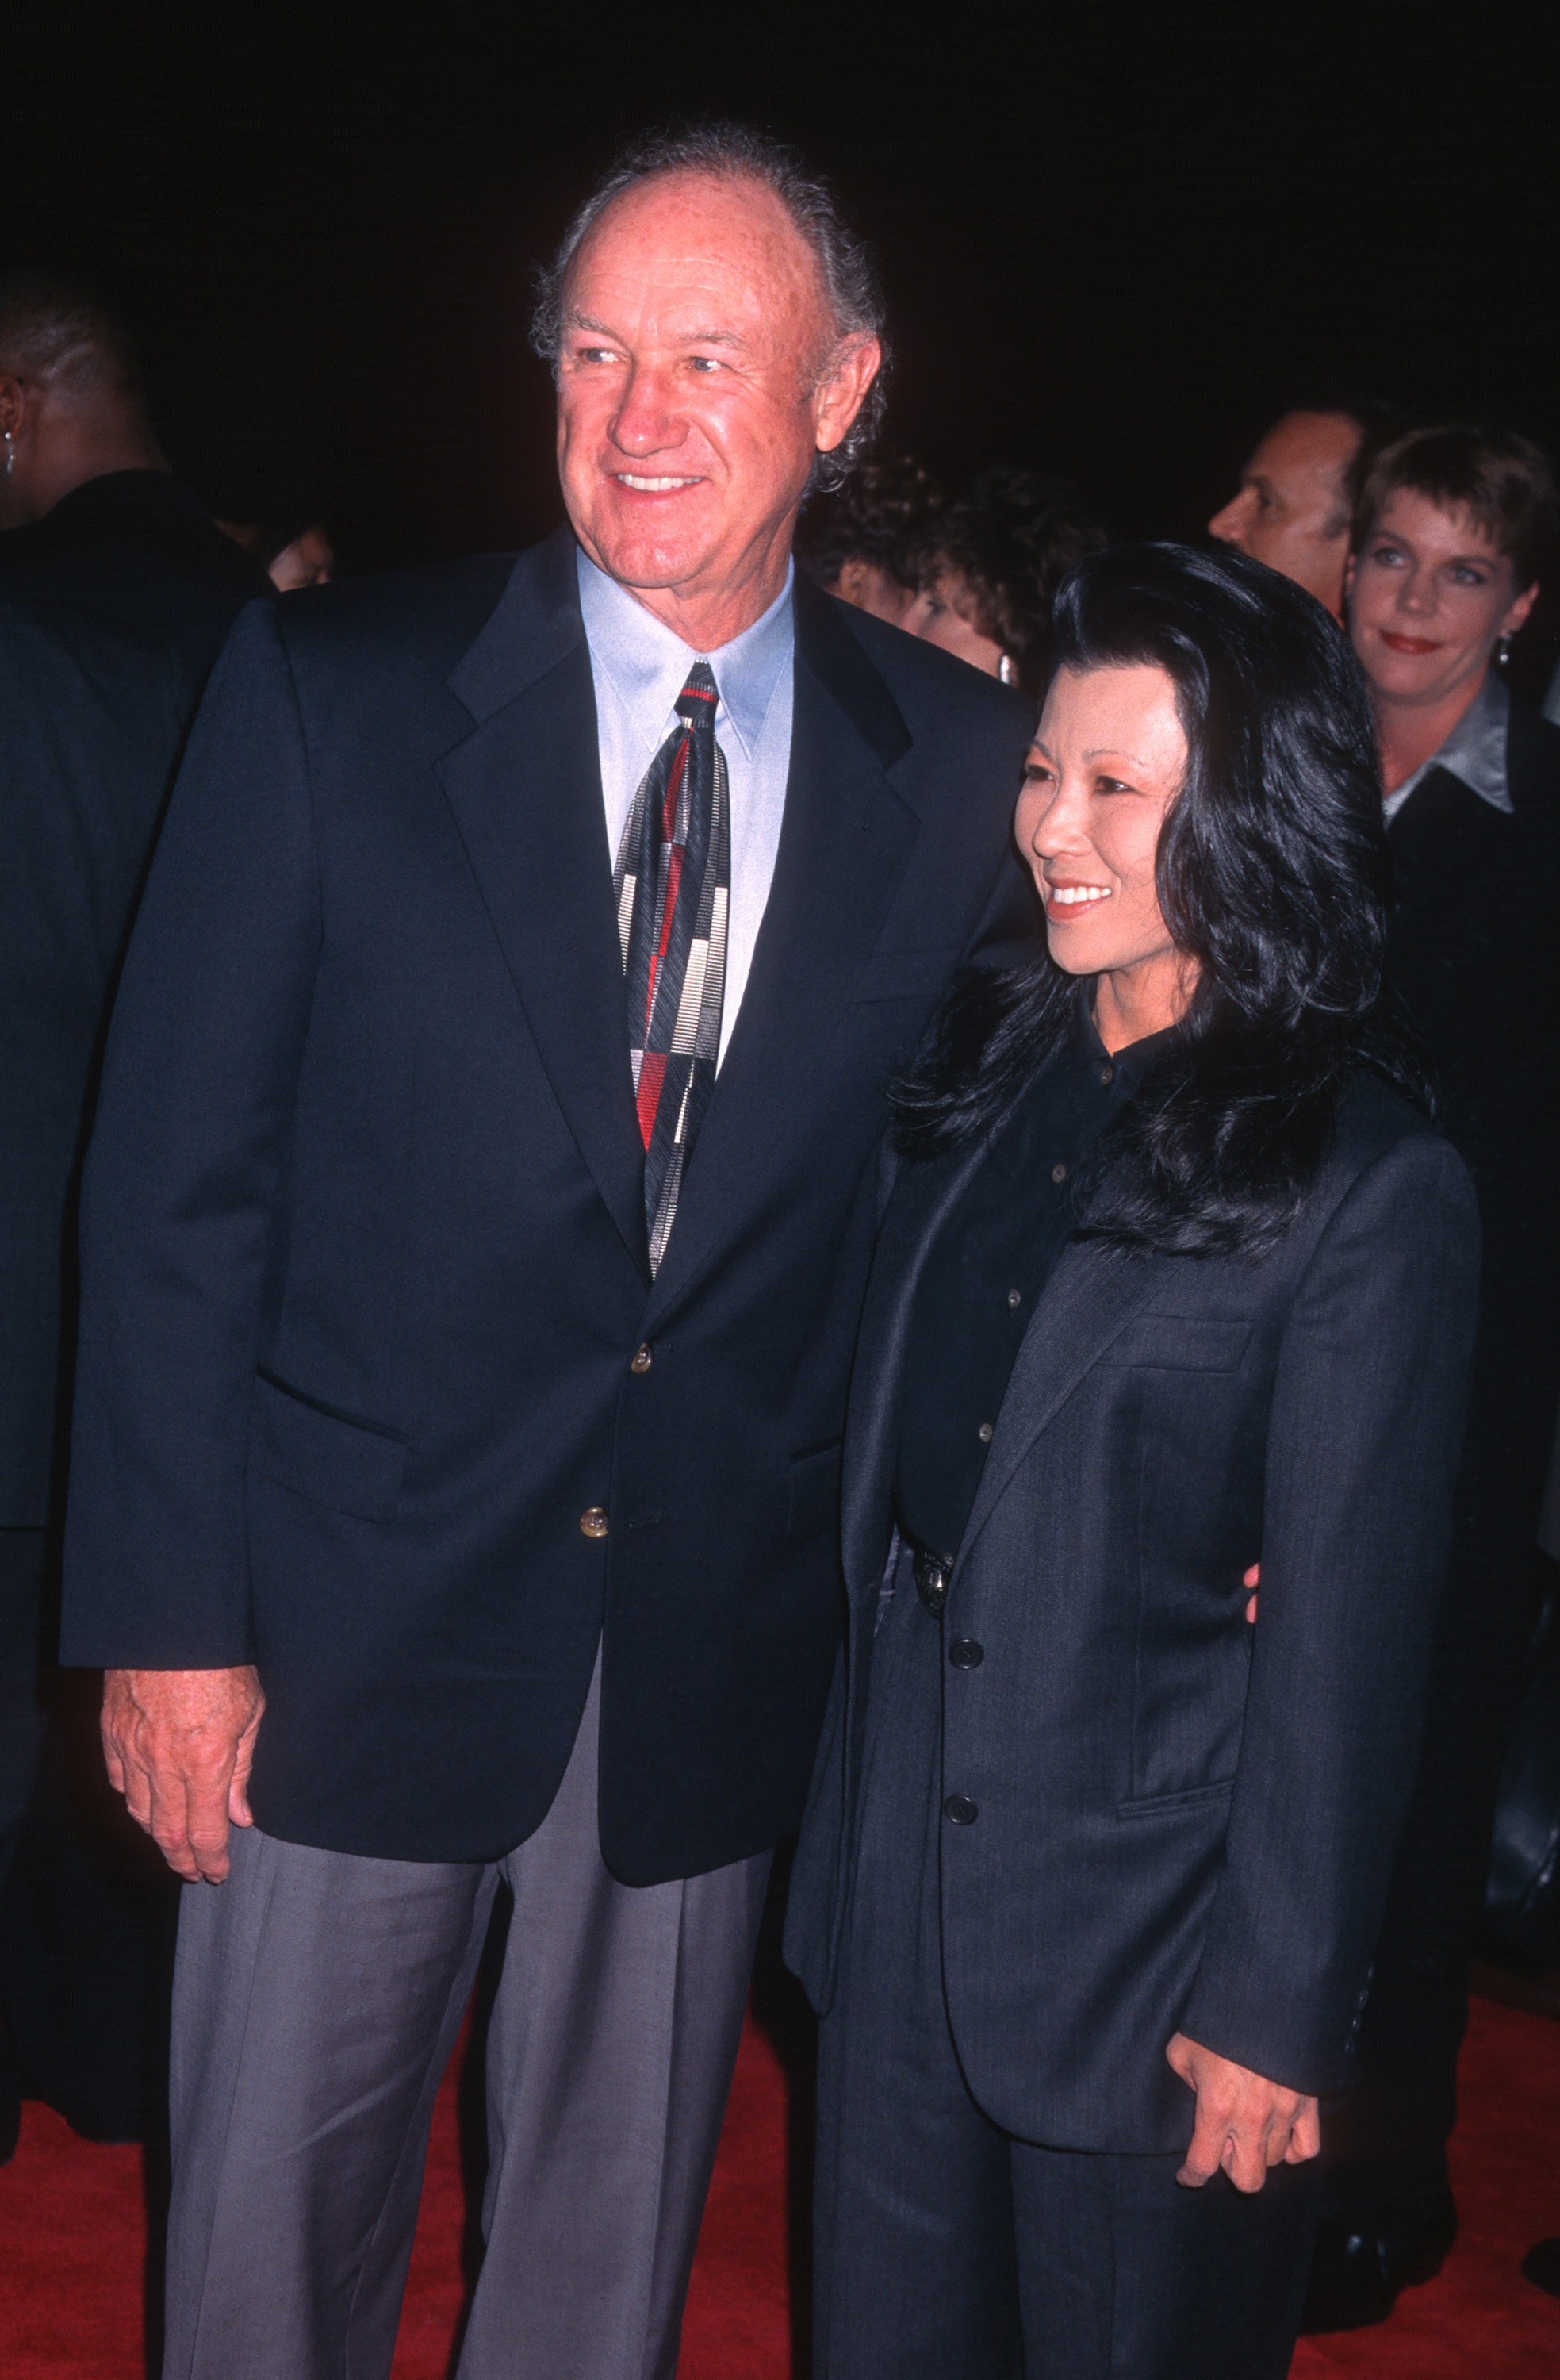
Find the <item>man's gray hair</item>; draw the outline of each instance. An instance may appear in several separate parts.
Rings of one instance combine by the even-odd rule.
[[[816,458],[812,484],[823,490],[840,485],[866,453],[881,423],[889,358],[882,287],[870,251],[847,225],[829,183],[810,171],[796,150],[753,128],[732,122],[710,122],[640,135],[620,152],[616,164],[573,216],[550,266],[539,270],[531,345],[557,370],[563,324],[564,293],[571,265],[585,237],[611,200],[638,181],[677,171],[759,181],[779,199],[816,261],[838,345],[869,334],[878,340],[883,360],[852,428],[839,447]]]

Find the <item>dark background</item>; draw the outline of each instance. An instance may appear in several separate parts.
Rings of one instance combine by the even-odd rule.
[[[329,0],[313,6],[48,0],[0,27],[0,261],[86,268],[126,303],[149,351],[158,424],[175,459],[217,499],[302,490],[323,506],[345,567],[374,567],[530,540],[556,520],[547,375],[526,347],[529,274],[624,133],[689,112],[740,114],[794,139],[834,177],[884,262],[896,348],[889,435],[952,477],[994,460],[1070,469],[1123,533],[1193,534],[1226,494],[1257,430],[1299,392],[1384,393],[1432,408],[1500,415],[1553,443],[1560,433],[1559,188],[1553,9],[1521,1],[1453,12],[1379,0],[1341,7],[1145,6],[861,12],[641,9],[631,18],[561,0],[547,8],[419,0],[415,15]]]

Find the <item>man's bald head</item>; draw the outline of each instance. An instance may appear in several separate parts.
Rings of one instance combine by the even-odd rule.
[[[39,519],[76,486],[111,471],[130,468],[167,469],[147,421],[134,347],[119,315],[92,288],[70,276],[34,271],[0,275],[0,529]]]

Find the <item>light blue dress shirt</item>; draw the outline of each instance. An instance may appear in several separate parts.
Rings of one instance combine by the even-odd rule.
[[[609,849],[615,859],[635,794],[661,744],[679,723],[672,705],[695,661],[707,660],[720,694],[714,732],[727,763],[730,799],[731,884],[720,1055],[723,1059],[744,994],[773,876],[789,774],[793,698],[793,564],[780,595],[757,621],[724,646],[700,655],[579,551],[577,556],[578,585],[594,681],[601,779]]]

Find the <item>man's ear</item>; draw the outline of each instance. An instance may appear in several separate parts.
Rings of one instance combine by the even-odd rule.
[[[882,362],[881,344],[874,335],[865,334],[840,344],[815,394],[816,446],[820,452],[832,452],[846,437],[867,395]]]

